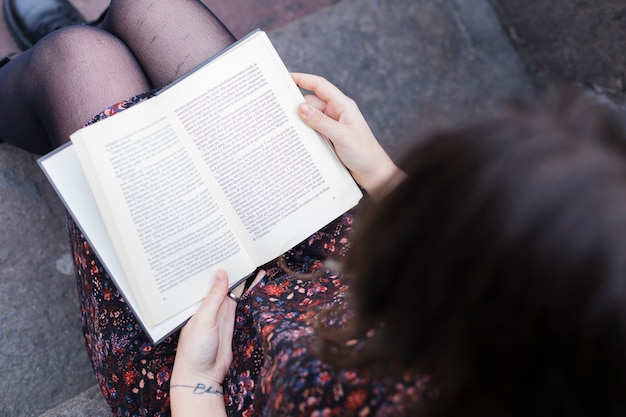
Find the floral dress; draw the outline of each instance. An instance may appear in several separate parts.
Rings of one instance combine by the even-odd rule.
[[[317,358],[312,348],[317,340],[311,324],[311,319],[330,305],[338,305],[344,301],[347,285],[341,275],[324,269],[323,262],[330,257],[338,259],[344,257],[349,247],[349,237],[354,218],[349,212],[342,216],[279,258],[263,266],[268,274],[259,284],[243,295],[238,303],[233,343],[233,362],[224,384],[227,413],[232,416],[272,416],[399,415],[407,404],[415,405],[429,390],[427,376],[412,374],[403,379],[391,378],[369,379],[352,370],[337,370]],[[169,416],[169,385],[178,336],[177,332],[156,346],[151,343],[88,243],[72,219],[68,217],[68,229],[75,263],[85,343],[100,387],[115,416]],[[115,105],[95,117],[91,123],[119,112],[150,96],[149,93]],[[347,312],[328,320],[345,321]],[[312,278],[304,277],[314,272],[319,273]]]

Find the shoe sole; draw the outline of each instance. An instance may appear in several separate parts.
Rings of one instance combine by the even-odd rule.
[[[28,49],[34,45],[28,38],[24,36],[15,18],[12,10],[7,0],[3,0],[3,10],[5,19],[10,33],[14,40],[21,49],[24,50]]]

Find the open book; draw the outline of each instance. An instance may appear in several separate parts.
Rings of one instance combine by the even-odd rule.
[[[280,255],[357,204],[362,195],[359,189],[326,140],[302,123],[297,113],[297,107],[303,97],[264,32],[256,31],[162,91],[156,96],[114,116],[79,130],[70,136],[72,142],[39,159],[40,165],[152,340],[157,343],[181,325],[194,313],[205,296],[217,268],[227,270],[232,286],[249,276],[257,267]]]

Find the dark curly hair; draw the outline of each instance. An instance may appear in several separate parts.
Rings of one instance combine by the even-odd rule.
[[[345,268],[351,279],[351,309],[356,317],[349,330],[318,329],[323,340],[321,354],[339,365],[420,369],[432,375],[441,397],[427,406],[426,415],[541,416],[626,415],[626,140],[620,119],[588,100],[567,94],[543,104],[520,106],[490,120],[433,135],[414,151],[403,167],[409,176],[382,201],[364,212]],[[342,343],[373,328],[377,330],[357,356]]]

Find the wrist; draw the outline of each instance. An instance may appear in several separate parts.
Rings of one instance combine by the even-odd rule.
[[[178,354],[175,359],[170,382],[171,386],[178,385],[194,386],[199,385],[218,387],[221,387],[225,376],[226,372],[221,372],[216,366],[202,365],[197,365],[196,362],[187,360],[184,356],[179,358]]]
[[[212,415],[213,416],[225,416],[226,412],[224,392],[222,385],[214,382],[190,382],[185,383],[179,380],[172,380],[170,387],[170,404],[172,416],[175,417],[183,416],[187,417]]]
[[[194,372],[182,372],[174,368],[170,382],[170,389],[176,389],[186,393],[190,393],[196,395],[208,394],[219,395],[223,395],[223,378],[219,380],[211,375],[206,373]]]
[[[376,170],[368,177],[369,181],[364,181],[361,185],[370,196],[376,200],[380,200],[382,198],[397,185],[406,178],[406,174],[392,162],[390,158],[383,163],[376,166]]]
[[[221,384],[211,383],[195,382],[197,383],[190,383],[186,384],[182,383],[172,383],[170,386],[170,390],[176,390],[181,389],[184,394],[199,395],[212,395],[223,396],[224,394],[223,386]]]

